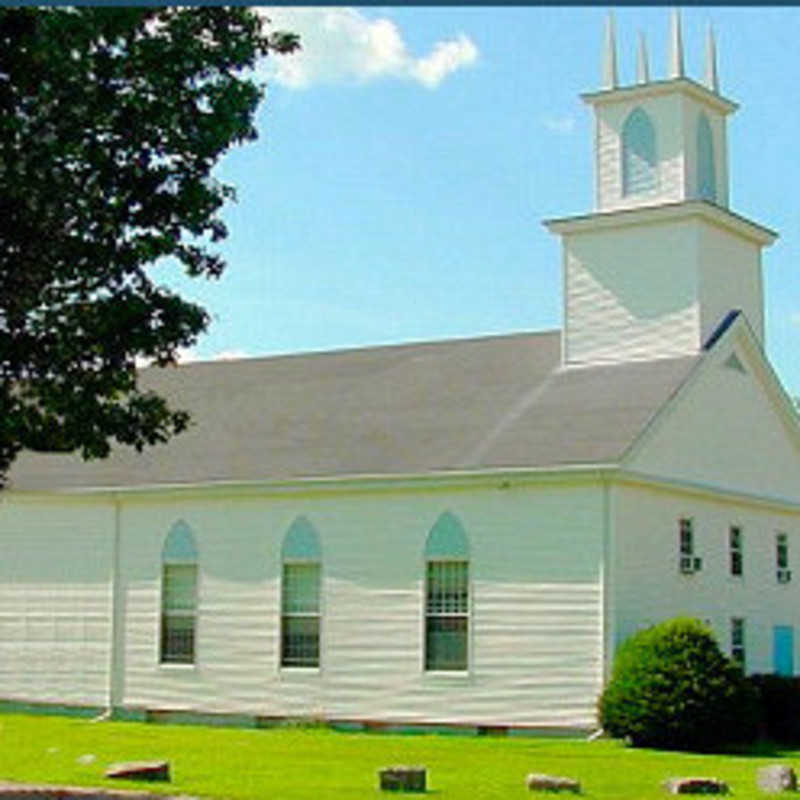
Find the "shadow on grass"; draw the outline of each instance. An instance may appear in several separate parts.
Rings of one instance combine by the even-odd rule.
[[[749,756],[758,757],[780,757],[784,758],[791,757],[797,758],[800,753],[800,744],[796,743],[777,742],[765,739],[749,745],[743,745],[731,747],[721,754],[733,755],[745,757]]]
[[[770,740],[763,739],[753,743],[743,744],[730,744],[720,748],[691,750],[687,749],[672,749],[652,747],[636,747],[630,743],[626,743],[626,749],[658,753],[694,756],[728,756],[762,758],[800,758],[800,743],[777,742]]]

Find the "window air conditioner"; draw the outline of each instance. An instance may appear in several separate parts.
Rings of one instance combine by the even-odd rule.
[[[686,556],[680,556],[680,572],[683,574],[694,574],[702,569],[702,559],[698,557]]]

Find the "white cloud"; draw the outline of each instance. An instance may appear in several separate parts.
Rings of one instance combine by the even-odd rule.
[[[572,133],[575,127],[575,118],[570,115],[560,117],[551,115],[546,115],[542,121],[544,125],[550,132],[562,135],[566,135]]]
[[[438,42],[429,56],[418,60],[413,64],[411,72],[416,79],[428,88],[434,88],[449,74],[466,65],[474,63],[477,59],[478,53],[477,49],[473,42],[462,33],[456,40]]]
[[[227,350],[223,350],[209,356],[201,356],[192,348],[177,348],[177,363],[184,364],[201,361],[218,361],[235,360],[249,358],[252,356],[245,351],[237,349]],[[139,368],[144,368],[152,364],[152,359],[147,359],[140,357],[136,357],[136,366]]]
[[[234,349],[232,350],[225,350],[211,355],[209,359],[203,359],[205,360],[220,361],[245,359],[251,357],[251,355],[243,350]]]
[[[369,19],[356,9],[336,7],[312,8],[269,7],[257,9],[271,21],[271,30],[288,30],[300,34],[302,49],[290,55],[272,57],[264,61],[266,76],[271,80],[292,89],[304,89],[314,84],[325,83],[358,84],[385,78],[413,80],[430,89],[434,89],[450,74],[475,62],[479,54],[476,45],[465,35],[437,42],[428,55],[417,58],[411,55],[397,25],[387,18]]]

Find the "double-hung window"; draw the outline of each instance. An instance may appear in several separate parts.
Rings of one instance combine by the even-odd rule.
[[[700,570],[702,565],[701,559],[695,556],[694,526],[692,518],[681,518],[679,521],[679,571],[684,574],[691,574]]]
[[[320,563],[284,563],[283,565],[282,588],[282,617],[281,664],[285,667],[319,667],[320,616]]]
[[[470,591],[469,550],[466,535],[458,519],[449,512],[444,512],[430,531],[426,545],[425,598],[425,670],[430,671],[465,671],[469,668]]]
[[[745,634],[745,618],[735,617],[730,619],[731,625],[730,631],[731,643],[731,660],[738,665],[744,670],[746,665]]]
[[[318,668],[320,664],[321,592],[321,549],[317,531],[305,517],[299,517],[291,526],[285,538],[282,551],[281,600],[281,651],[280,662],[282,667]]]
[[[730,568],[730,575],[739,577],[743,575],[743,547],[742,532],[740,526],[731,526],[729,529],[729,546]]]
[[[776,575],[778,583],[789,583],[791,580],[791,571],[789,568],[789,547],[787,534],[780,532],[776,534]]]
[[[179,521],[171,529],[166,539],[162,553],[161,622],[160,663],[190,664],[195,663],[198,571],[197,564],[197,552],[192,531],[185,522]]]
[[[469,591],[469,567],[467,561],[432,561],[428,560],[426,575],[426,670],[466,670],[468,665]]]

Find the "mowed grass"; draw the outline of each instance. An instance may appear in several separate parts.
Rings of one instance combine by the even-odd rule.
[[[533,738],[472,737],[430,734],[410,735],[338,732],[322,728],[282,728],[255,730],[117,722],[95,722],[85,719],[4,714],[0,714],[0,779],[22,782],[146,789],[175,794],[247,800],[282,799],[366,800],[396,796],[377,789],[377,769],[394,764],[425,765],[428,769],[429,794],[445,800],[509,800],[535,797],[523,785],[527,772],[544,772],[577,778],[584,786],[584,797],[614,800],[643,800],[666,797],[661,783],[672,775],[714,776],[728,782],[736,798],[765,798],[755,785],[756,768],[765,764],[781,762],[800,768],[800,751],[778,751],[736,755],[702,755],[628,749],[618,742]],[[104,769],[115,761],[162,759],[171,761],[173,777],[171,784],[142,784],[104,779]]]

